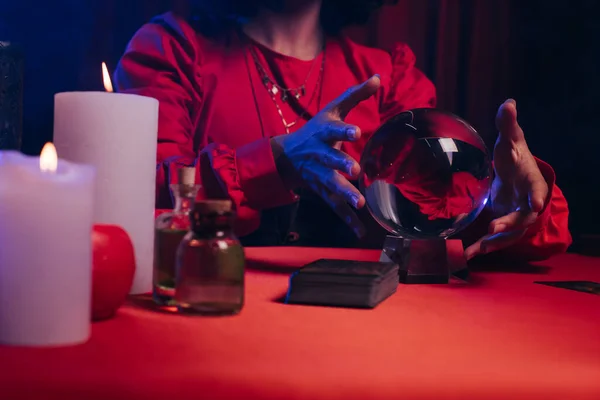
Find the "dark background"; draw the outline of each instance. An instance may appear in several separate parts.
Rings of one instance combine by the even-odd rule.
[[[419,67],[436,83],[439,93],[439,106],[461,115],[475,125],[491,147],[495,138],[494,117],[498,105],[507,97],[513,97],[518,101],[519,118],[534,154],[550,163],[556,170],[559,185],[564,191],[571,206],[571,228],[575,235],[600,233],[600,214],[595,211],[600,199],[596,174],[600,166],[598,123],[598,97],[600,93],[600,2],[593,0],[559,1],[523,0],[400,0],[397,6],[386,8],[373,18],[369,26],[350,30],[349,34],[358,41],[387,49],[396,41],[406,41],[417,54]],[[185,0],[54,0],[50,2],[29,0],[0,0],[0,39],[19,43],[26,52],[25,91],[25,114],[23,152],[35,155],[52,135],[53,94],[57,92],[73,90],[102,90],[100,63],[105,60],[111,69],[115,66],[129,39],[140,26],[154,15],[176,6],[185,6]]]

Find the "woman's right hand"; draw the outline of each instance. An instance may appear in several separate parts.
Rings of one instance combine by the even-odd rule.
[[[324,199],[332,208],[355,232],[360,237],[364,235],[364,227],[349,204],[358,210],[364,206],[365,200],[360,191],[337,171],[343,172],[352,178],[359,178],[360,166],[358,162],[338,148],[337,142],[358,140],[361,135],[360,128],[343,122],[345,118],[353,108],[376,93],[380,86],[380,77],[376,75],[363,83],[351,88],[329,104],[296,132],[272,138],[271,142],[278,167],[284,181],[294,188],[298,186],[307,186]]]

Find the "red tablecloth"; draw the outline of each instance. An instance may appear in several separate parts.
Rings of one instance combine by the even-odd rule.
[[[374,310],[359,310],[283,305],[276,300],[286,291],[290,269],[321,257],[376,259],[379,252],[350,250],[280,249],[247,249],[250,266],[268,265],[271,271],[249,271],[247,275],[247,303],[240,316],[213,318],[189,317],[156,313],[133,305],[125,306],[115,319],[94,325],[91,342],[78,347],[58,349],[34,349],[0,348],[0,399],[7,399],[109,399],[178,400],[195,399],[480,399],[600,399],[600,296],[537,285],[532,281],[547,279],[591,280],[600,281],[600,259],[565,254],[534,268],[515,268],[511,273],[495,269],[475,273],[471,284],[454,286],[400,286],[397,293]]]

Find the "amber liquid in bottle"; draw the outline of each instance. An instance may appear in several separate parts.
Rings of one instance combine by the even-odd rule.
[[[190,228],[189,212],[192,208],[199,189],[197,185],[174,184],[170,186],[175,199],[175,210],[158,216],[155,225],[155,234],[153,284],[153,299],[158,305],[165,306],[174,306],[176,258],[177,251],[180,243]]]
[[[234,215],[229,201],[199,201],[190,215],[191,229],[182,240],[178,250],[177,259],[176,290],[175,299],[180,312],[204,315],[231,315],[239,313],[243,307],[244,301],[244,282],[245,260],[244,250],[238,239],[233,232]]]

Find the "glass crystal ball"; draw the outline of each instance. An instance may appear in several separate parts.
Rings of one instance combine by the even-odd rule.
[[[388,231],[397,236],[414,239],[447,238],[468,226],[482,211],[489,197],[492,179],[492,167],[490,157],[484,142],[474,128],[466,122],[453,114],[435,109],[417,109],[401,113],[382,125],[368,141],[361,157],[362,174],[358,185],[366,200],[368,209],[377,222]]]

